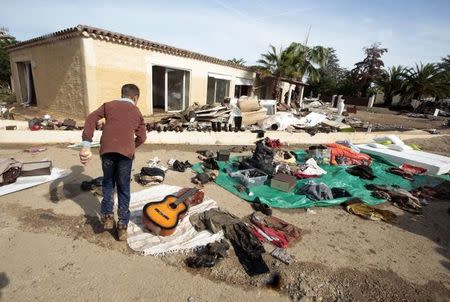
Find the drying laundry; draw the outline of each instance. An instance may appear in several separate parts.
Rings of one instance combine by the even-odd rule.
[[[346,209],[349,213],[354,214],[366,219],[373,220],[380,220],[388,222],[396,218],[396,215],[392,212],[388,210],[383,210],[370,206],[366,204],[359,198],[355,198],[346,202],[345,205]]]
[[[261,255],[265,252],[265,250],[258,238],[254,236],[248,227],[237,217],[227,212],[217,209],[212,209],[190,217],[190,221],[197,231],[207,230],[213,233],[223,231],[226,238],[230,241],[241,264],[247,273],[251,276],[268,272],[269,270]]]
[[[327,172],[320,167],[317,163],[314,158],[309,158],[303,165],[299,166],[298,170],[292,173],[292,175],[297,177],[301,179],[306,178],[314,178],[318,177],[327,173]]]
[[[366,188],[373,191],[372,196],[385,199],[393,203],[393,205],[405,211],[415,214],[420,214],[422,211],[422,206],[420,200],[411,193],[406,190],[399,188],[388,186],[384,186],[378,185],[370,184],[365,186]]]
[[[327,144],[327,146],[330,150],[331,154],[330,159],[330,163],[333,165],[367,165],[367,166],[371,164],[372,160],[370,156],[366,154],[356,152],[352,149],[346,146],[339,144]]]
[[[257,213],[253,213],[250,217],[250,221],[254,226],[252,232],[262,241],[268,241],[275,245],[279,247],[286,248],[292,242],[300,238],[301,234],[301,230],[295,226],[280,219],[272,216],[267,216],[261,215]]]
[[[326,200],[333,199],[332,191],[331,190],[326,184],[322,183],[316,183],[313,181],[308,181],[298,192],[298,194],[302,194],[306,195],[312,200],[318,201],[322,200]]]
[[[427,169],[420,167],[415,166],[405,163],[400,166],[400,168],[403,170],[407,172],[409,172],[415,175],[421,175],[426,173],[427,171]]]
[[[405,179],[412,181],[414,181],[413,173],[412,173],[401,168],[393,167],[391,167],[386,170],[386,171],[390,173],[398,175],[404,178]]]
[[[165,171],[160,168],[156,167],[142,167],[140,173],[137,178],[137,181],[141,184],[145,186],[149,186],[159,184],[163,182],[165,178]]]
[[[373,180],[376,176],[375,176],[373,171],[372,168],[366,165],[358,165],[346,169],[347,172],[352,175],[357,176],[363,179]]]
[[[331,189],[332,193],[334,199],[339,198],[347,197],[351,197],[352,195],[346,190],[342,188],[333,188]]]

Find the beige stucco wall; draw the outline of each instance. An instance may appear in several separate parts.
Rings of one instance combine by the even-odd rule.
[[[12,78],[18,101],[22,101],[23,97],[21,92],[18,71],[17,62],[31,61],[32,70],[38,107],[45,109],[46,108],[66,113],[75,116],[79,116],[84,114],[84,97],[85,93],[83,77],[83,59],[81,49],[81,38],[76,37],[64,40],[57,40],[53,42],[11,51],[10,54]]]
[[[89,101],[88,110],[92,111],[102,103],[120,96],[120,88],[123,84],[132,83],[137,84],[141,91],[139,106],[144,115],[152,115],[152,66],[157,65],[190,71],[189,103],[197,102],[201,104],[206,104],[208,73],[222,74],[231,77],[229,96],[233,96],[236,77],[254,79],[255,73],[243,70],[182,57],[170,55],[138,48],[90,38],[83,38],[83,50],[85,57],[86,80],[87,86],[87,97]]]

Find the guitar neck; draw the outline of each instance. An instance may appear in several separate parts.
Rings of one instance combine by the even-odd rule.
[[[193,195],[199,190],[195,188],[190,188],[189,190],[184,193],[179,197],[177,199],[174,203],[176,205],[178,205],[182,203],[188,198]]]

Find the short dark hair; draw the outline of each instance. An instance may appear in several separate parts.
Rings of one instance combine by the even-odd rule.
[[[139,96],[140,92],[139,93],[139,88],[134,84],[126,84],[122,86],[121,91],[121,97],[127,97],[131,98],[135,96]]]

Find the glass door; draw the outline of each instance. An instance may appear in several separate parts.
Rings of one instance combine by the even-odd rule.
[[[188,71],[172,69],[166,68],[165,79],[165,87],[166,85],[165,94],[166,92],[165,99],[166,100],[165,109],[167,111],[179,111],[183,110],[188,103],[189,93],[189,73]]]

